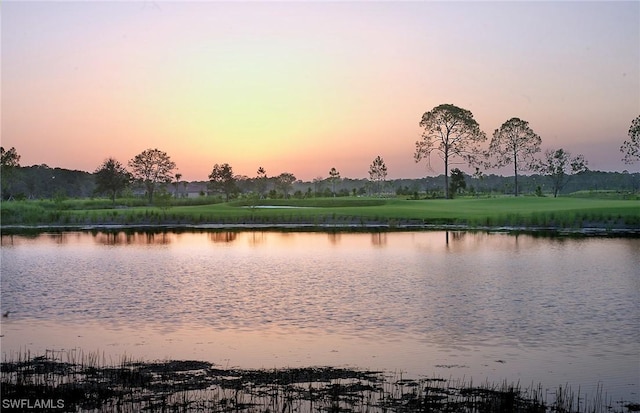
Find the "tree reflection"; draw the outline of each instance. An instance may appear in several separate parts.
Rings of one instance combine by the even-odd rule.
[[[451,231],[451,240],[455,242],[463,241],[467,233],[462,231]],[[445,231],[445,242],[448,248],[449,245],[450,239],[450,231]]]
[[[215,243],[226,243],[233,242],[237,237],[237,232],[227,231],[223,231],[225,232],[212,232],[208,234],[209,240]]]
[[[371,241],[372,245],[377,246],[385,246],[387,243],[387,233],[383,232],[379,232],[375,233],[371,233]]]
[[[7,236],[4,235],[0,236],[0,245],[4,246],[5,245],[14,245],[14,239],[13,235],[9,235]]]
[[[43,235],[47,237],[47,238],[53,241],[54,243],[59,244],[65,244],[69,242],[73,238],[78,239],[81,237],[81,233],[76,232],[76,233],[55,232],[57,233],[48,233]]]
[[[338,232],[331,232],[329,233],[328,234],[328,238],[330,242],[332,245],[336,245],[340,242],[342,234]]]
[[[120,231],[118,232],[98,232],[92,233],[94,241],[95,242],[102,245],[163,245],[170,244],[173,240],[176,234],[165,232],[142,231],[138,232]]]
[[[250,245],[255,246],[265,243],[267,239],[264,232],[251,232],[251,236],[249,237],[249,241]]]

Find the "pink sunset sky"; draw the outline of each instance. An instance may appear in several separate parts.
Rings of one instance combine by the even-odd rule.
[[[640,166],[622,164],[619,150],[633,119],[640,114],[640,2],[370,2],[312,1],[245,2],[183,1],[41,2],[4,0],[1,5],[2,147],[16,147],[23,165],[39,164],[93,172],[110,155],[124,164],[146,148],[157,148],[169,154],[185,180],[206,180],[215,163],[229,163],[237,174],[253,177],[261,165],[270,177],[287,171],[304,180],[327,176],[333,166],[345,177],[364,178],[374,157],[383,156],[391,178],[415,178],[443,173],[439,159],[433,158],[431,171],[413,161],[414,146],[421,133],[418,124],[423,113],[442,103],[450,103],[471,110],[489,140],[495,129],[512,117],[524,118],[542,138],[543,149],[562,147],[575,154],[584,154],[592,170],[637,171]],[[509,168],[489,172],[513,174]]]

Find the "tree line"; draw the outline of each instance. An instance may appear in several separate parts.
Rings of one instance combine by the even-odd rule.
[[[423,114],[418,126],[424,129],[420,140],[415,142],[414,162],[426,161],[430,169],[431,156],[436,153],[444,162],[444,198],[450,198],[465,188],[468,179],[477,181],[472,191],[482,191],[484,176],[483,169],[512,165],[514,171],[512,193],[517,197],[521,192],[521,172],[532,171],[535,176],[545,176],[555,197],[567,184],[570,178],[588,171],[587,162],[582,155],[573,156],[563,148],[549,149],[540,157],[542,138],[533,131],[528,122],[515,117],[508,120],[495,130],[488,148],[484,150],[479,146],[487,139],[470,111],[450,104],[442,104]],[[63,196],[84,197],[107,194],[115,204],[116,198],[132,188],[142,188],[150,204],[158,197],[177,196],[181,195],[182,175],[176,172],[176,165],[167,153],[156,148],[145,150],[127,162],[127,167],[112,157],[105,159],[92,174],[86,172],[52,168],[46,165],[20,167],[20,156],[14,147],[7,150],[1,147],[1,181],[2,199]],[[259,167],[254,178],[235,175],[232,166],[227,163],[216,163],[208,177],[207,192],[223,194],[227,202],[237,194],[250,192],[261,198],[280,194],[286,198],[290,196],[296,183],[301,184],[291,172],[285,172],[269,178],[263,167]],[[382,157],[378,155],[369,166],[369,179],[358,188],[352,186],[346,192],[344,186],[338,191],[336,186],[345,181],[335,167],[330,168],[327,177],[319,177],[313,180],[314,190],[307,184],[305,194],[297,188],[298,196],[320,195],[325,196],[354,195],[387,192],[391,189],[387,183],[387,167]],[[624,141],[620,148],[625,164],[640,161],[640,115],[632,121],[628,134],[630,139]],[[463,162],[475,168],[476,172],[470,176],[451,166]],[[324,183],[328,183],[331,189],[318,190]],[[397,192],[409,187],[395,184]],[[59,187],[55,182],[64,182],[64,187]],[[536,191],[541,191],[542,185],[536,185]],[[413,192],[421,192],[413,185]],[[173,186],[175,190],[171,193],[169,186]]]
[[[27,198],[53,198],[57,196],[87,197],[98,195],[107,195],[115,203],[116,198],[133,189],[142,188],[150,205],[157,197],[178,196],[185,193],[179,189],[185,182],[181,180],[182,174],[176,172],[176,164],[167,153],[156,148],[145,150],[127,162],[127,167],[113,157],[106,158],[92,174],[88,172],[51,168],[46,164],[22,168],[19,163],[20,156],[14,147],[7,151],[2,147],[2,199]],[[293,173],[284,172],[270,178],[263,167],[258,168],[256,177],[251,178],[234,174],[232,166],[227,163],[219,164],[215,163],[208,177],[207,194],[218,193],[224,195],[226,201],[238,193],[251,192],[262,198],[269,196],[274,197],[280,194],[286,199],[291,195],[294,183],[299,182]],[[378,155],[371,164],[369,173],[371,181],[375,183],[378,194],[385,188],[381,183],[386,180],[387,168],[382,158]],[[337,196],[336,183],[343,181],[336,168],[330,168],[328,180],[331,184],[332,192],[321,191],[323,196]],[[318,187],[325,182],[320,176],[314,180],[315,191],[308,190],[306,194],[319,194]]]
[[[588,171],[587,162],[583,155],[572,156],[565,148],[547,149],[542,156],[536,159],[535,155],[541,151],[541,137],[534,132],[527,121],[514,117],[503,123],[493,134],[488,149],[482,151],[480,144],[487,140],[487,136],[480,128],[471,111],[449,104],[442,104],[423,114],[418,126],[424,129],[421,139],[417,141],[414,156],[416,163],[425,160],[430,169],[431,155],[436,153],[444,163],[445,189],[445,198],[450,198],[460,181],[460,171],[454,168],[452,178],[453,188],[449,182],[449,167],[454,162],[463,162],[476,168],[477,174],[481,173],[480,168],[501,167],[513,165],[514,177],[514,195],[518,197],[519,191],[518,180],[519,172],[530,170],[549,177],[555,198],[566,184],[570,176]],[[622,143],[620,150],[623,154],[623,162],[632,163],[640,159],[640,115],[632,121],[628,134],[630,138]]]
[[[312,197],[333,197],[375,195],[399,195],[411,198],[444,198],[444,175],[439,175],[413,179],[393,179],[381,181],[373,181],[367,178],[357,179],[343,177],[332,182],[328,177],[320,177],[307,181],[296,180],[288,190],[288,196],[297,198]],[[11,191],[4,192],[4,199],[51,199],[86,198],[107,196],[111,198],[110,194],[97,192],[95,174],[83,171],[54,168],[47,165],[16,167],[16,178],[13,182]],[[590,191],[611,190],[621,192],[637,192],[640,188],[640,173],[588,171],[572,177],[562,190],[564,194],[579,191]],[[512,176],[504,176],[493,174],[467,174],[460,171],[461,185],[454,187],[450,185],[452,195],[483,196],[509,194],[514,194],[514,180]],[[230,193],[230,198],[252,196],[258,198],[284,198],[285,194],[277,184],[277,176],[265,176],[260,180],[256,177],[238,176],[235,182],[236,190]],[[203,197],[210,195],[227,199],[222,191],[215,191],[209,187],[210,181],[174,181],[159,189],[154,199],[159,202],[164,202],[167,197],[181,198],[187,196],[187,188],[191,191],[190,196]],[[519,187],[522,194],[552,193],[549,177],[535,173],[519,177]],[[123,198],[144,197],[144,187],[132,184],[116,195]],[[455,167],[450,176],[450,184],[455,176]]]

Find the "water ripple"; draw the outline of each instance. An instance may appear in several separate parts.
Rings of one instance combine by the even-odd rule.
[[[167,234],[160,243],[149,242],[107,245],[97,242],[95,236],[81,233],[66,243],[42,237],[2,245],[2,307],[16,311],[16,317],[65,320],[102,320],[133,325],[148,323],[173,324],[187,322],[222,328],[260,329],[267,325],[285,328],[337,331],[357,336],[374,332],[381,334],[408,334],[457,343],[521,343],[528,346],[569,346],[592,342],[595,335],[603,347],[640,342],[640,293],[637,288],[639,239],[618,239],[556,240],[468,233],[446,245],[432,234],[385,234],[385,244],[371,243],[367,234],[343,234],[337,241],[322,234],[270,234],[240,233],[221,242],[204,234]]]

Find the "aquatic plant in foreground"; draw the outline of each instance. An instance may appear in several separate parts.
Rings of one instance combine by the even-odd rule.
[[[583,412],[588,413],[640,411],[638,404],[607,401],[601,388],[588,402],[566,385],[555,392],[544,391],[541,385],[525,388],[505,382],[499,384],[483,383],[475,386],[471,380],[433,378],[405,379],[401,373],[387,374],[380,372],[328,367],[318,367],[256,370],[220,368],[208,362],[196,361],[170,361],[142,362],[123,356],[119,361],[107,360],[104,355],[73,350],[61,352],[48,351],[43,355],[34,357],[27,351],[0,363],[1,400],[4,411],[24,411],[26,406],[19,407],[19,401],[50,403],[57,411],[104,412],[170,411],[185,412],[197,411],[220,412],[311,412],[316,411],[339,412],[540,412]]]

